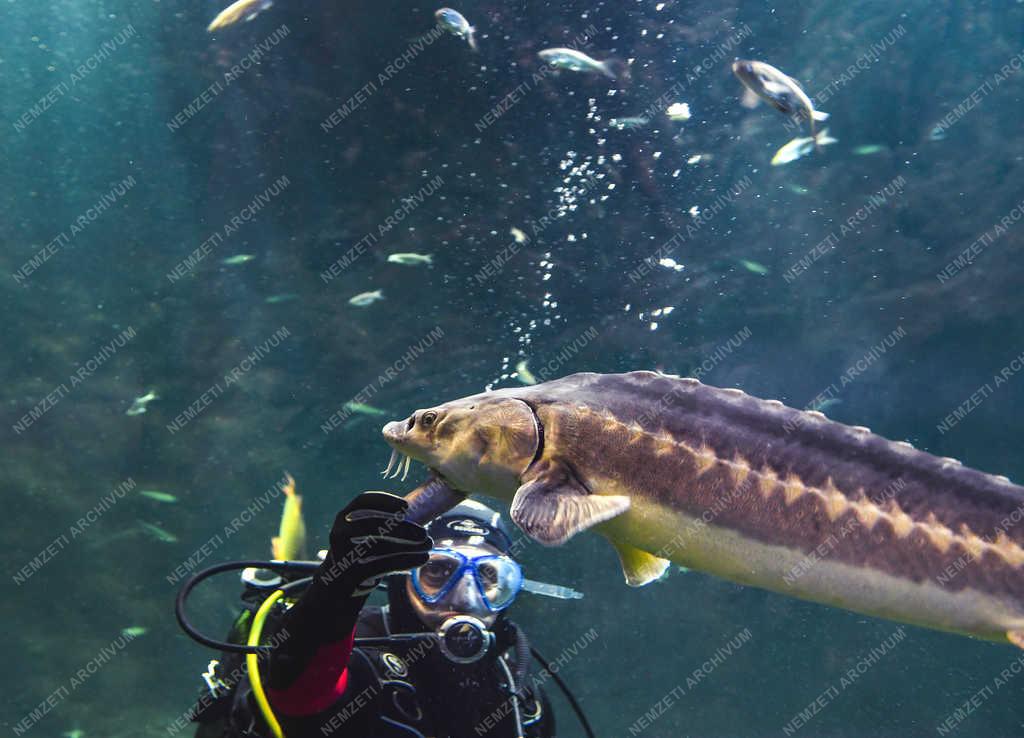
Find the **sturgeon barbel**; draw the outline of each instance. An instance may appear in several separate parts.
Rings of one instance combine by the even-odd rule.
[[[641,371],[615,375],[577,374],[540,384],[486,392],[422,410],[383,427],[384,437],[393,448],[432,469],[435,486],[465,493],[479,493],[511,501],[511,518],[528,535],[544,545],[558,545],[590,527],[608,538],[619,553],[627,583],[638,586],[659,578],[672,562],[736,582],[879,617],[1004,642],[1024,645],[1024,525],[1024,487],[871,433],[869,429],[836,423],[819,412],[796,410],[774,400],[761,400],[736,389],[718,389],[691,379]]]

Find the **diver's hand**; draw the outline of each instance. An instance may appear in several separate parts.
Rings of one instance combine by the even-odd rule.
[[[360,612],[369,594],[383,575],[420,566],[427,561],[432,543],[423,526],[404,520],[408,505],[403,498],[383,492],[367,492],[360,495],[338,514],[330,535],[330,544],[326,558],[297,602],[283,614],[278,635],[282,643],[271,652],[267,684],[274,690],[287,689],[304,672],[323,647],[346,642],[355,632]],[[339,675],[346,666],[349,650],[343,659],[334,654],[332,663]],[[333,685],[338,680],[327,679]]]
[[[381,578],[390,573],[412,569],[426,563],[432,543],[423,526],[404,519],[409,505],[402,497],[383,492],[371,491],[363,493],[337,514],[330,536],[330,547],[326,559],[314,577],[336,594],[346,593],[352,597],[364,597],[375,588]]]

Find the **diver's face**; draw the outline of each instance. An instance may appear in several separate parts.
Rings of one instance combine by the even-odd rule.
[[[409,576],[406,582],[406,592],[413,609],[421,622],[430,630],[436,630],[449,618],[461,615],[468,615],[478,619],[489,629],[496,620],[499,613],[490,611],[477,588],[472,570],[467,569],[453,588],[435,603],[426,603],[418,595]],[[487,544],[480,545],[452,545],[447,547],[459,552],[470,559],[480,556],[498,554],[498,550]]]
[[[539,444],[539,433],[532,409],[523,401],[511,398],[483,398],[478,396],[455,401],[429,409],[415,411],[407,420],[390,422],[382,430],[385,439],[395,450],[425,464],[456,489],[511,499],[519,485],[519,477],[533,460]]]

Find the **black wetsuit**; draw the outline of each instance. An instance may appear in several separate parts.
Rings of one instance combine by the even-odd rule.
[[[423,527],[404,518],[409,505],[401,498],[384,492],[364,492],[337,514],[326,556],[294,604],[280,600],[270,610],[259,642],[275,646],[261,662],[259,672],[268,700],[286,738],[360,737],[503,738],[519,735],[543,737],[554,736],[554,719],[540,684],[528,676],[530,652],[523,635],[502,611],[492,627],[494,641],[482,658],[471,664],[455,664],[442,653],[437,639],[389,640],[384,646],[354,647],[354,637],[380,637],[421,632],[424,628],[408,600],[403,573],[426,563],[433,542]],[[270,737],[272,733],[256,703],[244,664],[244,654],[227,654],[206,679],[214,688],[201,698],[194,717],[201,725],[196,738]],[[230,636],[233,643],[245,643],[252,614],[270,592],[251,585],[242,596],[248,608]],[[508,538],[487,516],[471,522],[473,534],[507,545]],[[366,607],[367,598],[384,576],[388,576],[388,608]],[[444,536],[454,536],[460,530],[441,526]],[[467,522],[460,512],[453,524]]]
[[[471,666],[452,663],[431,640],[380,647],[355,647],[348,656],[344,689],[332,703],[316,713],[298,717],[275,711],[286,738],[410,737],[501,738],[516,736],[516,712],[526,737],[553,737],[555,720],[546,696],[533,675],[523,679],[524,692],[514,699],[508,689],[508,673],[523,678],[516,659],[515,626],[502,618],[495,626],[498,641],[482,659]],[[200,724],[196,738],[241,738],[245,736],[271,737],[253,696],[251,686],[244,670],[244,655],[226,654],[215,672],[230,687],[218,698],[203,694],[193,717]],[[278,649],[280,657],[271,657],[263,683],[274,683],[275,659],[287,662],[288,682],[309,678],[310,654],[338,639],[328,628],[320,630],[324,638],[308,638],[309,630],[303,627],[303,638],[283,642]],[[394,623],[402,621],[386,608],[369,607],[360,612],[355,631],[357,637],[385,636],[396,631]],[[277,624],[268,621],[263,640],[277,631]],[[294,617],[287,627],[298,631]]]

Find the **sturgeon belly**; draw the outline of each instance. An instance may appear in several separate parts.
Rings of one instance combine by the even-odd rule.
[[[575,375],[548,385],[567,384],[532,403],[548,437],[544,453],[564,458],[591,494],[629,496],[630,510],[598,527],[609,539],[734,581],[882,617],[998,640],[1024,640],[1012,632],[1024,630],[1024,490],[1004,477],[991,476],[871,433],[868,429],[831,422],[820,413],[795,410],[778,403],[647,371],[620,375]]]
[[[829,542],[812,552],[786,546],[766,544],[732,529],[706,522],[706,517],[693,517],[656,505],[647,505],[637,496],[631,511],[598,527],[613,543],[631,545],[694,570],[712,574],[731,581],[877,617],[1005,642],[1008,632],[1024,629],[1024,611],[1011,599],[996,597],[967,588],[955,589],[943,585],[956,570],[934,579],[916,582],[875,568],[846,563],[832,557]]]

